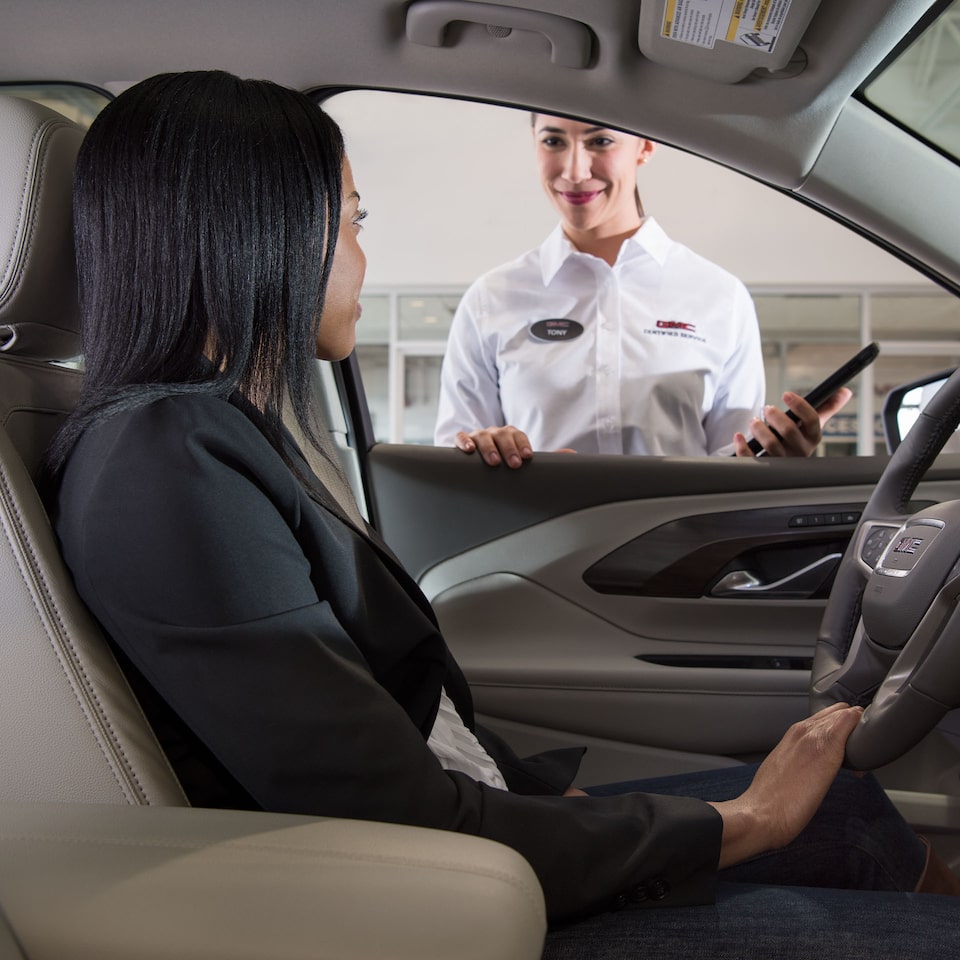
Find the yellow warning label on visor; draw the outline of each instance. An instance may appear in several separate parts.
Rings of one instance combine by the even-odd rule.
[[[792,0],[667,0],[661,34],[664,38],[712,49],[718,40],[733,43],[763,52],[773,52]]]

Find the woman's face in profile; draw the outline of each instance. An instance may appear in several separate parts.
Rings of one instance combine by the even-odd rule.
[[[317,355],[320,359],[341,360],[350,354],[355,346],[356,334],[355,328],[361,312],[359,298],[365,274],[366,258],[359,242],[361,222],[366,213],[360,206],[360,199],[349,162],[345,157],[342,170],[342,183],[343,199],[338,237],[317,338]]]

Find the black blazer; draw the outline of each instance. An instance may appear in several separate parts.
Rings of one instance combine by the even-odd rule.
[[[407,823],[479,835],[508,844],[526,857],[540,878],[551,919],[568,918],[622,904],[653,879],[663,880],[667,905],[711,900],[721,835],[720,815],[702,801],[644,795],[574,799],[558,796],[576,772],[565,753],[522,761],[487,731],[476,731],[499,764],[511,791],[496,790],[441,767],[426,744],[444,685],[468,726],[475,727],[469,691],[438,630],[429,602],[377,536],[350,524],[318,480],[305,489],[255,424],[256,415],[244,402],[187,395],[160,400],[104,419],[83,433],[66,464],[51,512],[75,584],[110,639],[192,803]]]

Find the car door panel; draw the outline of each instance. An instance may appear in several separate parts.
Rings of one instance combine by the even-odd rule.
[[[478,710],[490,718],[569,733],[570,743],[585,735],[614,743],[631,743],[679,754],[697,752],[725,756],[750,756],[768,750],[788,725],[806,712],[809,658],[824,602],[774,601],[748,601],[755,627],[747,631],[742,600],[601,593],[586,584],[583,575],[611,546],[647,535],[691,507],[690,498],[662,498],[600,505],[535,524],[437,564],[421,578],[453,650],[474,687]],[[697,508],[723,509],[724,497],[712,502],[696,497]]]
[[[746,462],[726,458],[692,459],[539,455],[518,471],[487,468],[478,458],[440,449],[378,444],[366,457],[366,478],[376,524],[430,597],[448,642],[471,682],[479,715],[521,750],[590,742],[588,771],[603,779],[657,774],[758,756],[773,746],[790,723],[806,714],[810,661],[836,555],[841,552],[887,458]],[[748,570],[768,584],[819,562],[823,568],[805,588],[710,595],[731,570]],[[931,502],[959,495],[960,457],[947,457],[933,470],[917,496]]]

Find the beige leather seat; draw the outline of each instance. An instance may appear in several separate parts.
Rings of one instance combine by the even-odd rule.
[[[540,955],[544,930],[543,897],[531,868],[517,853],[498,844],[449,833],[367,822],[190,808],[98,628],[73,590],[33,482],[42,450],[75,399],[80,374],[57,363],[79,353],[69,202],[73,163],[83,132],[62,117],[36,104],[0,95],[0,527],[0,914],[0,957],[61,958],[259,957],[402,958],[534,958]]]
[[[98,629],[75,594],[32,481],[44,447],[77,398],[80,374],[50,361],[67,360],[80,352],[70,209],[73,164],[83,131],[64,118],[24,99],[0,98],[0,373],[0,519],[4,535],[0,552],[0,619],[4,634],[0,648],[1,800],[24,800],[183,804],[187,803]]]

